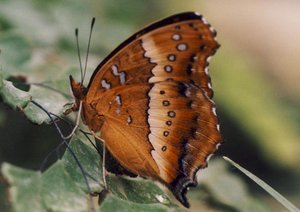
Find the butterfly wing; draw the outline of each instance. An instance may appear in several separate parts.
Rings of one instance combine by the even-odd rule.
[[[114,50],[96,69],[90,81],[84,104],[83,116],[87,125],[94,131],[102,131],[100,136],[104,139],[108,149],[120,164],[132,172],[141,176],[157,179],[168,185],[178,200],[188,207],[188,203],[185,195],[187,187],[196,184],[195,175],[198,169],[206,166],[206,160],[216,149],[221,140],[218,122],[215,112],[215,105],[211,99],[213,94],[208,73],[208,65],[210,56],[214,54],[219,45],[215,40],[215,32],[202,17],[194,13],[184,13],[173,16],[151,25],[135,34]]]

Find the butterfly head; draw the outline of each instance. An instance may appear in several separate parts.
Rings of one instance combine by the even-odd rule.
[[[72,92],[75,99],[75,103],[73,107],[73,111],[77,111],[81,100],[82,101],[83,101],[86,95],[87,89],[81,84],[83,83],[76,82],[72,76],[70,74],[70,83]]]

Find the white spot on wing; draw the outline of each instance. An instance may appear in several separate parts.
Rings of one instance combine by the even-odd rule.
[[[119,106],[120,105],[122,104],[122,100],[120,95],[117,95],[115,99],[115,100]]]
[[[186,96],[188,97],[191,96],[191,94],[192,94],[190,89],[188,88],[187,90],[186,88],[185,95]]]
[[[210,56],[206,58],[206,61],[209,63],[211,59],[211,56]]]
[[[176,56],[174,54],[170,54],[168,57],[168,60],[171,61],[175,61],[176,60]]]
[[[172,34],[172,39],[177,41],[181,39],[181,36],[178,34],[174,34],[173,36]]]
[[[126,75],[125,72],[121,72],[120,75],[120,82],[122,85],[125,84],[126,79]]]
[[[210,160],[213,155],[214,154],[211,154],[207,156],[206,161],[207,162]]]
[[[107,89],[107,90],[111,88],[111,84],[106,80],[104,78],[101,82],[101,86],[106,89]]]
[[[165,69],[165,71],[169,73],[170,72],[172,72],[172,67],[170,65],[166,65],[164,69]]]
[[[218,124],[217,123],[216,127],[219,132],[220,130],[220,125]]]
[[[212,109],[213,114],[216,116],[217,116],[216,109],[214,106]]]
[[[115,65],[113,65],[112,68],[113,73],[116,77],[117,76],[119,75],[118,71],[118,67]]]
[[[128,116],[127,121],[128,124],[132,123],[132,117],[130,116]]]
[[[197,12],[194,12],[195,15],[200,16],[201,16],[201,14]]]
[[[187,48],[187,44],[184,43],[180,43],[179,45],[178,43],[177,50],[182,51],[183,51],[187,50],[188,46]]]
[[[212,86],[210,82],[207,83],[208,88],[212,89]]]
[[[209,73],[208,69],[209,71],[208,67],[205,67],[204,71],[207,76]]]
[[[209,25],[208,21],[203,17],[202,16],[202,20],[205,25]]]
[[[119,73],[118,66],[116,65],[114,65],[111,67],[112,71],[112,72],[114,76],[118,76],[120,80],[120,82],[122,85],[125,84],[126,80],[126,73],[123,71]]]

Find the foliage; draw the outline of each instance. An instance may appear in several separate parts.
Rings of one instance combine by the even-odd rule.
[[[64,156],[44,172],[27,170],[5,163],[2,166],[2,173],[10,186],[9,191],[14,211],[86,211],[91,207],[87,187],[83,178],[83,175],[74,159],[72,155],[67,151]],[[104,211],[109,211],[113,210],[118,211],[142,209],[148,211],[152,211],[156,210],[165,211],[173,207],[176,211],[176,206],[172,204],[164,192],[151,182],[144,180],[132,180],[112,175],[107,176],[109,193],[101,203],[99,210]],[[92,192],[100,193],[103,189],[101,159],[95,150],[90,146],[81,141],[79,138],[73,137],[70,145],[84,169],[93,179],[89,178],[89,182]]]

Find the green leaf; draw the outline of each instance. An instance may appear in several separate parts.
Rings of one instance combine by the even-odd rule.
[[[2,166],[1,171],[4,177],[9,184],[9,193],[11,197],[12,206],[15,211],[86,211],[90,208],[89,195],[83,176],[78,166],[70,152],[67,150],[64,156],[43,173],[36,171],[31,171],[24,169],[5,163]],[[172,203],[162,190],[153,182],[141,179],[129,179],[116,176],[110,173],[107,177],[109,193],[104,199],[100,206],[101,211],[108,211],[125,209],[129,211],[138,211],[141,209],[147,211],[167,211],[171,208],[175,210],[179,209],[176,205]],[[70,146],[80,162],[86,173],[93,177],[88,179],[90,187],[93,192],[99,193],[103,190],[101,158],[91,145],[87,144],[76,137],[71,140]]]
[[[64,106],[68,101],[62,94],[55,92],[46,88],[32,86],[29,92],[23,91],[15,87],[11,81],[2,80],[2,72],[0,72],[0,96],[3,98],[3,102],[7,104],[14,109],[20,109],[30,121],[39,124],[50,121],[47,115],[39,108],[34,105],[31,101],[31,98],[40,104],[46,109],[57,115],[63,115]]]
[[[74,163],[74,159],[69,158],[64,156],[61,160],[59,160],[47,170],[43,173],[22,169],[6,163],[2,165],[2,173],[10,185],[9,192],[11,196],[12,206],[15,211],[63,211],[64,209],[80,211],[86,211],[88,201],[88,196],[86,192],[83,188],[84,186],[83,176]],[[94,156],[92,148],[86,148],[87,159],[81,161],[83,164]],[[79,145],[79,149],[83,144],[78,140],[74,139],[75,144],[71,146]],[[101,189],[98,185],[98,191]],[[70,169],[74,171],[69,172]]]
[[[123,211],[132,212],[137,212],[141,211],[148,212],[161,212],[170,211],[170,208],[166,206],[157,203],[155,204],[147,204],[149,205],[135,203],[135,202],[126,201],[115,196],[111,195],[109,195],[106,199],[104,203],[101,205],[100,210],[100,211],[105,212],[112,212],[110,211],[119,212],[125,212]],[[173,211],[180,211],[177,209],[173,208]]]
[[[20,108],[19,109],[26,107],[25,106],[29,103],[31,96],[26,92],[18,89],[13,86],[12,82],[4,80],[2,80],[2,73],[0,70],[0,95],[5,103],[6,103],[11,107],[14,109]]]
[[[60,116],[63,114],[64,106],[68,101],[64,96],[59,93],[54,92],[48,89],[34,86],[32,86],[29,92],[33,100],[37,102],[41,105],[47,110],[50,111],[55,114]],[[33,103],[30,102],[27,106],[23,108],[23,111],[27,118],[33,122],[38,124],[42,124],[44,122],[48,122],[50,121],[48,117],[45,112],[43,112],[40,108],[36,107]]]
[[[11,186],[10,191],[11,199],[13,203],[16,201],[21,202],[26,202],[26,204],[17,204],[13,204],[14,209],[17,211],[31,211],[29,210],[36,211],[41,211],[42,206],[38,203],[41,201],[39,194],[40,194],[39,187],[40,189],[40,183],[41,173],[23,169],[12,166],[6,163],[4,163],[1,168],[2,173],[8,181]]]
[[[127,200],[133,202],[144,204],[151,204],[160,203],[168,205],[172,205],[170,201],[166,195],[159,187],[155,186],[153,182],[144,180],[141,181],[140,179],[136,180],[131,180],[124,178],[122,178],[118,177],[113,175],[109,177],[108,182],[108,186],[114,195],[124,200]],[[142,186],[137,186],[136,187],[137,183],[142,183]]]

